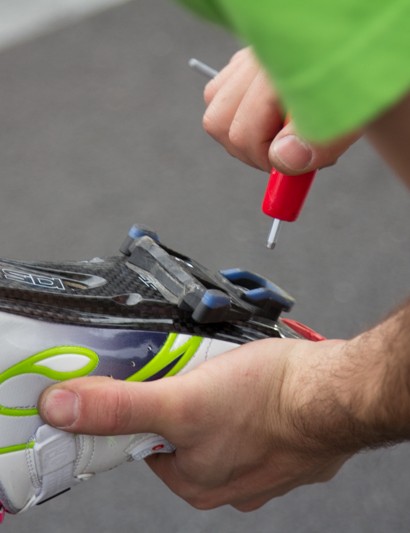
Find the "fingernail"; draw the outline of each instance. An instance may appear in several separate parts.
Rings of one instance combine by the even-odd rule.
[[[297,171],[301,171],[306,169],[312,161],[313,155],[310,146],[294,135],[288,135],[272,143],[273,147],[274,157],[278,159],[284,166],[291,170]]]
[[[77,394],[69,390],[55,389],[48,392],[41,402],[41,413],[49,424],[61,429],[68,428],[74,424],[78,417],[79,413],[79,400]]]

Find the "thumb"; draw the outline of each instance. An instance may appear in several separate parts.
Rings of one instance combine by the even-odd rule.
[[[322,144],[310,142],[303,139],[295,132],[292,121],[283,128],[273,140],[269,149],[269,159],[272,166],[281,172],[292,175],[295,175],[333,165],[338,159],[354,142],[360,138],[361,134],[356,132],[326,144]]]
[[[151,432],[160,434],[172,441],[178,440],[177,432],[183,430],[180,419],[182,414],[193,407],[195,395],[189,392],[192,388],[188,376],[179,376],[146,383],[127,382],[105,377],[88,377],[76,379],[55,385],[45,390],[40,397],[38,406],[40,415],[46,423],[69,432],[97,435],[113,435]]]

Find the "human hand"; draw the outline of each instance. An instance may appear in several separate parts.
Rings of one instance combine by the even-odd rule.
[[[226,67],[221,70],[218,75],[205,86],[204,97],[207,107],[203,119],[204,130],[221,144],[230,154],[251,166],[267,171],[274,167],[280,171],[291,175],[303,173],[332,165],[360,136],[359,132],[352,134],[326,145],[308,142],[296,134],[292,121],[283,127],[283,112],[276,92],[267,76],[258,63],[248,47],[236,53]]]
[[[252,510],[302,484],[326,481],[334,475],[348,456],[356,450],[345,434],[349,426],[344,409],[340,409],[331,384],[332,370],[343,354],[344,342],[330,341],[314,342],[279,339],[269,339],[248,344],[209,361],[187,374],[147,383],[133,383],[98,377],[89,377],[61,383],[49,389],[41,397],[39,406],[42,417],[49,423],[71,432],[101,435],[129,434],[147,432],[160,434],[176,446],[174,454],[150,456],[146,461],[154,472],[177,494],[197,508],[204,509],[230,504],[242,511]],[[75,396],[76,409],[68,402]]]

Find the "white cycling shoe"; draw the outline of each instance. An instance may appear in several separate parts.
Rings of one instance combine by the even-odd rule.
[[[121,247],[121,256],[79,262],[41,263],[0,260],[0,522],[6,513],[19,513],[64,492],[79,483],[129,460],[139,460],[153,453],[174,452],[174,446],[158,435],[144,434],[107,437],[69,434],[44,424],[37,411],[37,401],[42,391],[51,384],[81,376],[102,375],[129,381],[147,381],[184,373],[210,358],[249,341],[270,337],[302,337],[320,340],[319,336],[302,326],[279,318],[280,313],[291,308],[293,299],[274,284],[255,274],[235,269],[213,274],[194,261],[160,244],[155,233],[140,226],[133,226]]]

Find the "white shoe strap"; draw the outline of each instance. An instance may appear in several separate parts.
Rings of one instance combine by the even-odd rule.
[[[36,444],[32,450],[33,454],[35,468],[40,482],[40,487],[25,507],[24,510],[66,490],[79,482],[74,476],[74,467],[77,453],[75,440],[75,436],[45,425],[39,428],[36,434]]]

